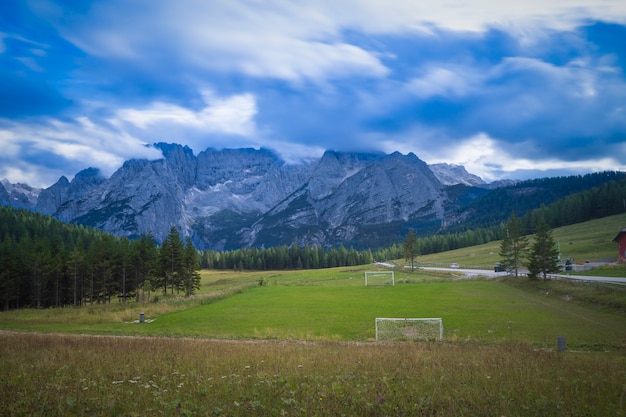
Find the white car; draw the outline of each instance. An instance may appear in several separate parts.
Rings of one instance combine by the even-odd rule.
[[[453,269],[458,269],[459,267],[458,263],[451,263],[449,267]]]

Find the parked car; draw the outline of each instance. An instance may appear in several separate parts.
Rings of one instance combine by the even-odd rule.
[[[453,269],[458,269],[459,267],[458,263],[451,263],[449,267]]]

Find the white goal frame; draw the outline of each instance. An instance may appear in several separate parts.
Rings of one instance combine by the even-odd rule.
[[[369,284],[368,278],[370,277],[379,276],[386,276],[390,275],[391,277],[391,285],[395,287],[395,276],[394,271],[365,271],[365,286],[372,285],[380,285],[378,284]]]
[[[439,324],[438,339],[443,341],[443,323],[442,318],[376,318],[375,321],[376,337],[376,341],[379,341],[379,323],[386,321],[401,322],[405,324],[408,324],[412,322],[430,322],[436,325],[437,323]],[[407,334],[403,332],[402,335],[404,340],[416,340],[427,339],[429,338],[420,337],[420,335],[413,335],[416,337],[411,337]]]

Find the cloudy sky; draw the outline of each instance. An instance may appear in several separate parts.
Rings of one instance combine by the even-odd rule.
[[[76,172],[93,165],[109,176],[126,158],[159,158],[160,154],[146,145],[162,141],[186,144],[197,153],[207,148],[269,147],[289,162],[322,155],[324,149],[413,153],[428,163],[446,162],[460,164],[485,179],[523,178],[626,169],[626,2],[622,0],[529,0],[510,2],[491,0],[117,0],[89,1],[3,0],[0,23],[0,178],[46,188],[64,174],[71,179]]]

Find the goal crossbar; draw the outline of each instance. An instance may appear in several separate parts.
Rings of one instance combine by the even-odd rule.
[[[431,333],[435,336],[430,338],[437,338],[442,341],[443,337],[443,323],[441,318],[375,318],[376,338],[377,342],[380,339],[382,331],[381,324],[385,322],[398,324],[396,327],[402,329],[397,332],[402,339],[429,339],[421,333],[420,334],[419,329],[421,323],[438,327]],[[418,328],[416,330],[406,331],[406,329],[410,329],[412,327]]]

